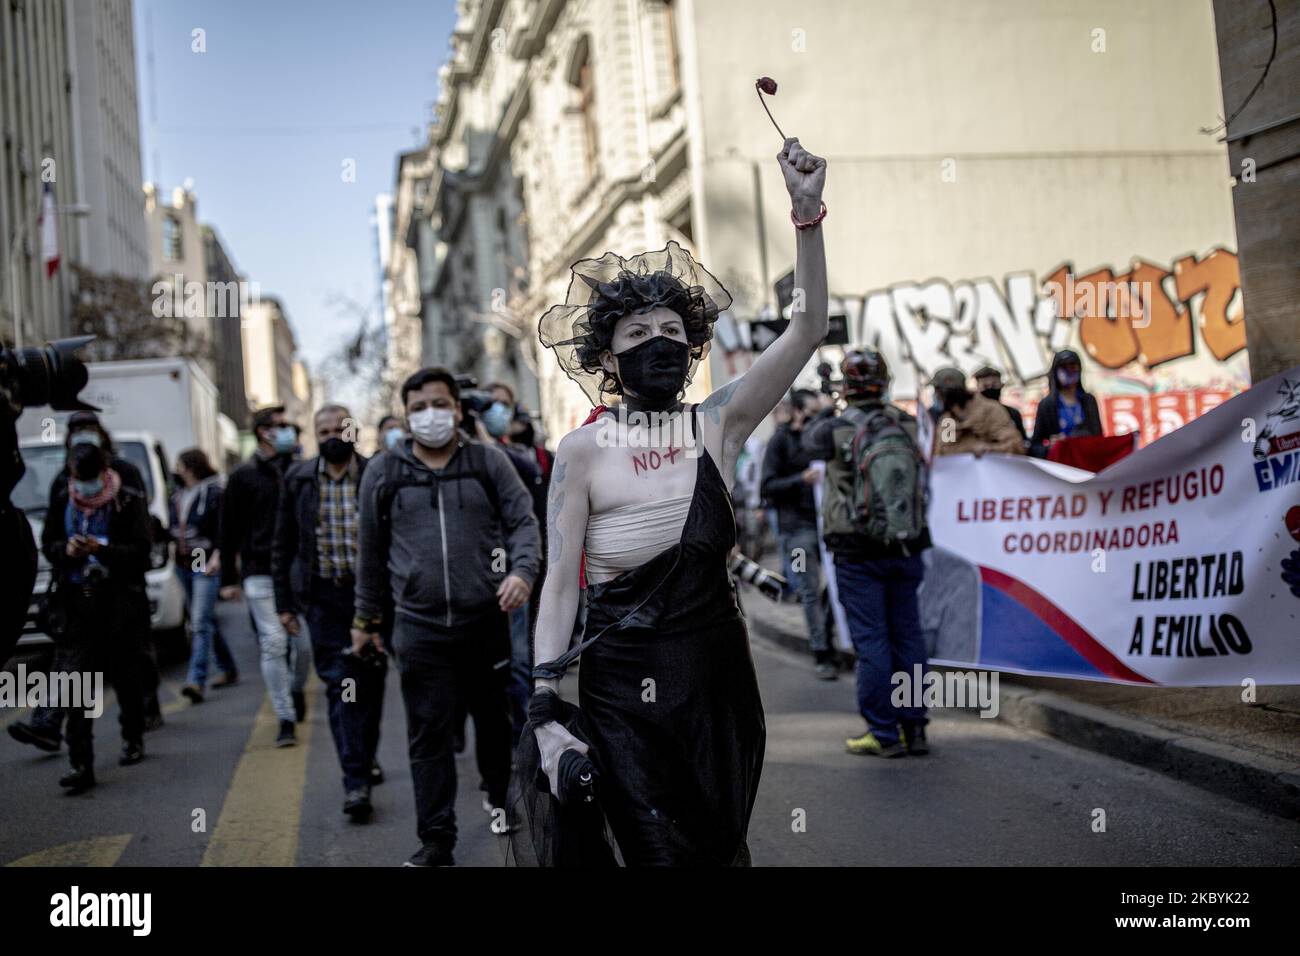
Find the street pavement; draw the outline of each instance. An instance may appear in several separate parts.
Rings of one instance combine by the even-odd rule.
[[[1300,830],[1296,824],[1144,769],[966,712],[937,712],[930,726],[931,756],[885,761],[845,754],[842,738],[860,731],[849,674],[832,683],[814,680],[809,660],[763,639],[754,639],[754,653],[767,714],[767,756],[749,838],[755,865],[1294,865],[1300,862]],[[177,695],[185,670],[178,661],[164,669],[165,727],[148,735],[144,763],[119,769],[116,711],[111,705],[96,727],[98,788],[78,797],[64,796],[57,785],[67,754],[45,755],[0,735],[0,864],[162,866],[231,865],[382,866],[401,864],[416,848],[413,801],[405,755],[404,717],[395,670],[389,673],[380,757],[388,781],[375,789],[376,816],[366,825],[351,825],[341,812],[342,787],[318,680],[309,685],[309,714],[294,749],[274,749],[275,723],[266,701],[244,606],[222,603],[217,613],[242,669],[241,682],[194,707]],[[505,840],[491,832],[475,770],[472,741],[458,761],[458,864],[499,867],[505,860]],[[0,726],[24,716],[0,710]]]

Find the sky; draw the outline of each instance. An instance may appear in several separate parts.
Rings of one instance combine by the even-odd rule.
[[[393,192],[396,155],[423,142],[456,14],[452,0],[135,0],[135,33],[144,173],[169,198],[172,188],[192,180],[199,221],[214,226],[239,271],[266,296],[278,297],[290,318],[301,353],[312,372],[359,326],[359,316],[337,305],[341,296],[378,309],[379,279],[372,219],[376,195]],[[355,182],[344,182],[344,162],[355,161]]]

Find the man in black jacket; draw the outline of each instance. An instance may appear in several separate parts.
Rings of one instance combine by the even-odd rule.
[[[282,405],[257,411],[252,422],[258,445],[253,457],[230,474],[222,499],[220,548],[223,600],[238,599],[242,589],[259,642],[262,673],[279,726],[277,747],[293,746],[296,742],[295,723],[305,717],[305,697],[303,692],[310,667],[310,642],[301,628],[293,635],[285,629],[277,612],[272,574],[272,549],[281,488],[297,442],[297,429],[286,420]]]
[[[350,628],[354,610],[357,538],[359,523],[357,492],[368,460],[355,453],[356,424],[344,406],[327,405],[315,412],[314,425],[320,455],[290,466],[281,492],[272,561],[276,606],[282,626],[294,636],[300,631],[299,614],[305,615],[316,669],[325,686],[330,726],[343,773],[344,812],[360,823],[372,814],[370,785],[383,780],[375,758],[378,744],[387,658],[375,648],[363,655],[352,653]]]
[[[1028,447],[1028,436],[1020,410],[1014,406],[1000,401],[1003,387],[1002,373],[996,368],[986,365],[977,370],[974,374],[977,389],[982,396],[998,403],[1006,410],[1025,444],[1026,451]]]
[[[801,446],[805,423],[818,412],[816,394],[801,388],[792,393],[792,417],[776,429],[767,445],[762,468],[761,496],[776,509],[779,547],[789,565],[794,584],[802,604],[818,678],[835,680],[833,655],[828,643],[821,601],[821,568],[814,489],[821,472],[812,465],[813,457]]]
[[[123,742],[121,765],[137,764],[143,757],[144,712],[138,664],[138,635],[134,611],[145,588],[145,573],[150,564],[150,535],[147,505],[138,489],[125,485],[98,444],[74,445],[69,456],[69,490],[61,510],[47,514],[42,535],[42,549],[53,570],[51,615],[64,669],[78,673],[107,672],[116,691]],[[71,772],[60,779],[60,785],[75,795],[95,785],[92,719],[87,713],[87,701],[65,702]]]
[[[360,487],[360,530],[353,646],[359,653],[369,644],[379,645],[387,593],[394,609],[393,645],[407,716],[409,752],[421,847],[407,863],[414,866],[451,865],[457,830],[454,811],[456,776],[453,742],[456,710],[463,703],[474,720],[477,758],[495,831],[503,833],[512,746],[506,690],[511,654],[508,614],[526,604],[539,570],[539,533],[530,495],[503,450],[473,440],[458,428],[462,417],[456,378],[445,369],[425,368],[411,376],[400,390],[411,437],[373,459]]]

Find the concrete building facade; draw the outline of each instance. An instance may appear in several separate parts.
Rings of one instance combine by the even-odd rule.
[[[937,367],[994,365],[1006,372],[1008,398],[1032,413],[1054,351],[1069,345],[1083,354],[1085,383],[1100,395],[1108,431],[1136,431],[1149,441],[1250,383],[1225,144],[1205,132],[1223,115],[1211,0],[1151,0],[1139,16],[1122,0],[1071,6],[1024,0],[935,0],[920,5],[874,0],[798,6],[764,0],[463,0],[436,109],[426,210],[436,235],[431,292],[423,307],[426,356],[432,336],[471,330],[463,360],[483,368],[489,338],[465,320],[495,315],[516,330],[509,347],[538,375],[547,432],[561,435],[586,417],[587,401],[536,346],[536,320],[565,294],[573,261],[612,250],[627,257],[678,240],[727,286],[736,302],[719,322],[710,360],[687,395],[692,399],[744,371],[753,360],[751,323],[780,306],[774,287],[793,267],[795,239],[776,155],[782,144],[755,95],[754,79],[772,75],[780,86],[769,105],[783,129],[829,160],[825,230],[833,313],[843,316],[848,341],[881,347],[894,370],[894,397],[915,400]],[[820,357],[835,362],[841,350],[826,345]],[[812,362],[802,381],[817,383]]]
[[[57,216],[62,262],[53,276],[47,276],[41,250],[39,219],[45,184],[50,184],[57,205],[70,206],[80,202],[75,162],[72,70],[69,57],[69,17],[64,2],[39,3],[27,1],[0,4],[0,255],[0,316],[0,338],[12,345],[16,336],[15,320],[21,323],[21,339],[28,345],[66,334],[72,282],[70,264],[81,260],[80,239],[70,217]]]
[[[76,221],[82,248],[81,262],[94,272],[143,279],[148,277],[150,264],[141,187],[143,181],[135,51],[131,0],[67,0],[74,136],[79,196],[90,207],[86,216]]]
[[[311,428],[312,402],[311,381],[306,367],[298,358],[295,338],[288,317],[278,299],[262,296],[258,301],[245,303],[241,317],[244,376],[249,405],[254,410],[268,406],[283,405],[290,420],[302,428],[305,448],[314,448],[314,437]]]
[[[1240,246],[1243,291],[1248,314],[1247,331],[1252,374],[1258,380],[1300,365],[1300,332],[1296,305],[1300,292],[1300,105],[1300,0],[1277,0],[1272,4],[1251,5],[1214,0],[1226,122],[1217,135],[1229,146],[1229,174],[1234,178],[1234,210]]]
[[[157,295],[171,296],[174,313],[179,315],[182,305],[197,347],[203,354],[201,365],[218,388],[220,408],[240,429],[247,426],[249,410],[244,377],[244,353],[240,317],[247,299],[256,297],[256,284],[249,284],[238,271],[213,226],[198,222],[196,195],[186,187],[176,187],[167,201],[153,184],[144,185],[144,213],[147,224],[152,291]]]

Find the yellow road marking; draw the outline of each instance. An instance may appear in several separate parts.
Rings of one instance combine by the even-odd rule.
[[[278,722],[268,700],[264,698],[243,754],[236,767],[219,818],[211,836],[201,866],[291,866],[295,864],[310,742],[317,708],[313,708],[308,720],[296,725],[297,745],[291,748],[276,748],[274,742],[278,729]],[[317,701],[323,697],[321,682],[313,675],[306,688],[306,693]]]
[[[102,836],[51,847],[23,857],[8,864],[7,867],[69,867],[73,866],[110,867],[115,865],[132,839],[132,833],[109,836]]]

